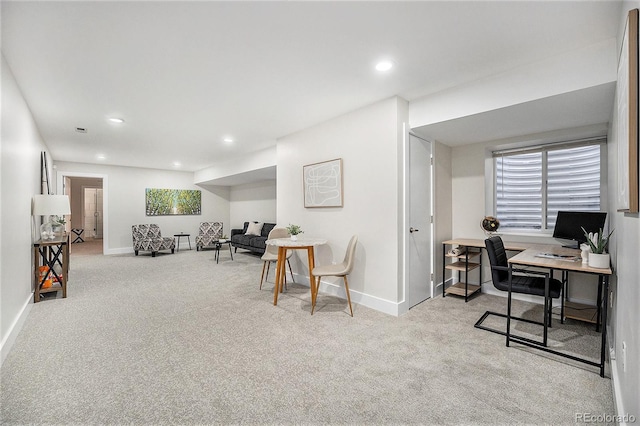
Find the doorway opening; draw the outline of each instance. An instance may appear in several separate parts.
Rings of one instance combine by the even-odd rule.
[[[103,175],[67,172],[60,172],[58,183],[63,189],[63,193],[69,195],[71,208],[71,214],[67,226],[71,241],[70,252],[71,256],[88,255],[101,255],[106,253],[108,245],[107,237],[108,233],[107,196],[107,178]]]

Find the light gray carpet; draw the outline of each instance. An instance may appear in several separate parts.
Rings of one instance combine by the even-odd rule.
[[[311,317],[308,288],[293,284],[274,307],[272,301],[273,276],[260,292],[258,288],[262,264],[256,256],[238,253],[231,262],[228,252],[221,253],[221,264],[215,264],[213,251],[197,252],[193,250],[152,258],[148,255],[96,256],[72,256],[68,299],[54,298],[35,304],[1,370],[1,424],[316,424],[574,424],[576,413],[614,414],[610,379],[600,378],[595,369],[520,347],[505,348],[504,337],[472,327],[486,309],[503,310],[506,299],[482,294],[466,304],[462,299],[437,297],[396,318],[356,305],[351,319],[345,301],[320,294],[316,313]],[[553,327],[552,344],[598,357],[599,336],[580,322]],[[538,306],[516,302],[516,312],[534,316],[540,313]]]
[[[70,252],[72,256],[98,255],[102,255],[103,251],[103,239],[95,239],[87,237],[83,242],[72,243],[70,247]]]

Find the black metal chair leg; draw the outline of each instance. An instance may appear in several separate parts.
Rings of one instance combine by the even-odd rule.
[[[512,301],[512,269],[510,266],[508,271],[509,275],[508,296],[507,318],[506,337],[506,346],[509,347],[510,345],[510,325]]]

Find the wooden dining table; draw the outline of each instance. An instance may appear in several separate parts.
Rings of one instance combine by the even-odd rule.
[[[276,269],[276,282],[274,288],[274,299],[273,304],[277,306],[278,295],[283,289],[284,278],[286,273],[285,268],[287,250],[306,250],[307,252],[312,306],[315,304],[315,298],[317,293],[315,288],[316,284],[312,271],[315,265],[315,258],[314,247],[326,244],[328,240],[320,238],[297,238],[295,241],[290,238],[267,239],[266,244],[278,247],[278,257]]]

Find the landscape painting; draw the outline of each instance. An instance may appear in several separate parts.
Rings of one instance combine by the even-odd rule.
[[[177,215],[201,215],[201,190],[186,190],[168,189],[146,188],[145,192],[146,210],[146,216]]]

